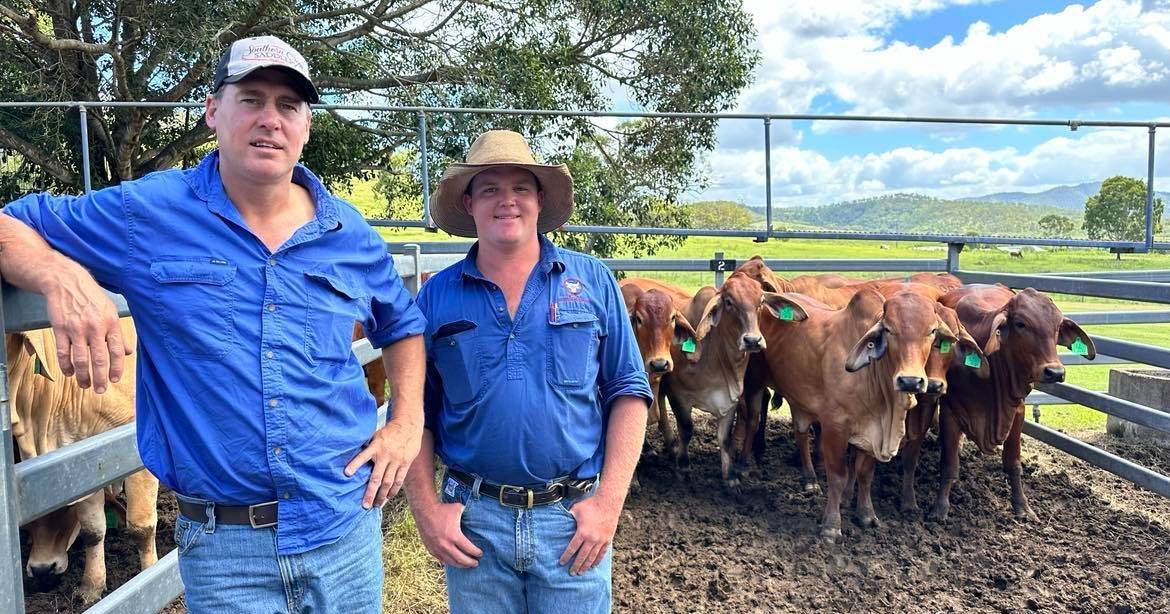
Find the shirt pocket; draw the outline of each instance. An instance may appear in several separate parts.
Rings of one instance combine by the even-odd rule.
[[[237,301],[232,283],[238,270],[234,264],[218,258],[190,258],[168,257],[153,260],[150,266],[151,274],[157,283],[154,292],[155,315],[165,333],[164,342],[168,350],[174,357],[199,360],[221,360],[235,344],[234,313]]]
[[[323,267],[304,272],[307,279],[305,333],[306,352],[314,365],[344,363],[352,357],[352,345],[356,322],[362,318],[361,301],[363,296],[352,281],[334,271]]]
[[[548,343],[546,352],[548,365],[548,380],[551,385],[562,388],[574,389],[596,384],[596,378],[599,365],[597,358],[599,331],[599,322],[597,316],[591,312],[558,311],[549,321]]]
[[[467,403],[476,397],[481,387],[482,381],[481,363],[478,348],[478,332],[476,323],[466,320],[460,320],[440,325],[433,336],[431,345],[435,366],[441,377],[444,391],[449,402],[453,404]]]

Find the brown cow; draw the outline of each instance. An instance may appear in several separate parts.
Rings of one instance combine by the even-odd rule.
[[[698,356],[686,356],[681,346],[672,346],[674,372],[664,378],[661,389],[674,412],[681,439],[680,451],[676,458],[677,467],[689,467],[688,445],[693,433],[692,408],[696,407],[717,417],[722,476],[726,486],[731,489],[738,487],[739,479],[733,475],[730,434],[736,408],[743,392],[743,378],[749,353],[761,351],[768,345],[759,330],[758,311],[761,305],[769,310],[791,312],[793,318],[803,319],[803,309],[791,300],[774,293],[764,291],[757,282],[743,274],[733,273],[718,290],[708,287],[701,289],[686,312],[690,321],[696,324]]]
[[[673,370],[672,346],[689,342],[693,344],[697,342],[697,334],[683,314],[679,312],[668,295],[656,289],[643,290],[635,280],[623,280],[620,285],[623,296],[651,387],[652,401],[648,410],[648,422],[652,424],[657,422],[666,452],[673,457],[678,456],[678,442],[666,412],[659,406],[658,395],[662,378]]]
[[[1084,345],[1082,351],[1091,359],[1096,356],[1094,342],[1076,323],[1064,316],[1048,296],[1029,288],[1017,294],[1004,286],[972,285],[949,293],[940,299],[943,304],[954,308],[964,326],[982,347],[989,363],[990,377],[983,381],[967,370],[952,368],[948,373],[949,393],[942,398],[939,421],[942,456],[939,493],[929,518],[944,521],[950,509],[949,494],[959,470],[959,446],[964,435],[971,439],[984,454],[991,454],[1001,444],[1003,468],[1009,479],[1013,510],[1018,517],[1036,520],[1023,490],[1020,457],[1022,427],[1024,419],[1024,401],[1035,383],[1053,383],[1064,381],[1065,369],[1058,356],[1056,346]]]
[[[804,478],[815,482],[808,442],[809,430],[814,423],[821,425],[820,445],[828,479],[828,496],[820,535],[833,542],[841,535],[840,503],[849,481],[848,447],[853,444],[859,452],[857,517],[863,527],[878,524],[869,495],[872,462],[891,460],[904,437],[906,412],[916,403],[916,394],[925,392],[928,384],[925,368],[930,352],[940,342],[957,343],[957,338],[935,312],[935,303],[912,292],[899,292],[887,299],[868,287],[856,293],[845,309],[838,310],[794,294],[785,297],[805,304],[807,319],[802,322],[765,317],[760,324],[767,341],[766,358],[770,377],[791,407],[794,429],[801,452]]]
[[[377,408],[386,403],[386,392],[387,378],[381,358],[377,357],[372,361],[363,365],[363,370],[367,381],[367,385],[376,402]],[[367,338],[361,323],[355,322],[352,340],[356,341]]]
[[[17,445],[22,459],[27,460],[135,420],[134,396],[136,376],[133,361],[128,361],[122,378],[101,395],[77,386],[75,380],[64,376],[57,361],[55,340],[51,331],[45,329],[6,335],[6,344],[12,412]],[[85,497],[69,506],[27,524],[31,546],[26,571],[37,589],[46,589],[56,585],[68,567],[68,549],[78,537],[85,548],[85,566],[78,594],[87,605],[98,599],[106,587],[104,548],[106,521],[104,506],[107,497],[118,486],[110,486]],[[125,478],[128,529],[138,548],[141,569],[158,561],[155,545],[158,481],[145,469]],[[132,348],[137,338],[130,319],[122,319],[124,338]]]

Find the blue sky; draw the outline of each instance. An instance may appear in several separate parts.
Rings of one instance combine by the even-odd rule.
[[[754,17],[762,59],[754,83],[739,96],[737,112],[1066,119],[1150,120],[1170,118],[1170,1],[1103,0],[1077,3],[1042,0],[745,0],[745,9]],[[1085,129],[896,124],[890,125],[803,121],[772,123],[773,194],[776,205],[815,205],[893,192],[917,192],[954,198],[1008,190],[1039,191],[1057,185],[1099,180],[1114,174],[1145,176],[1146,129]],[[719,146],[704,162],[712,187],[686,196],[688,200],[723,198],[757,205],[764,202],[764,159],[762,129],[760,122],[724,120],[719,127]],[[1170,175],[1170,127],[1159,133],[1156,175],[1164,188]]]

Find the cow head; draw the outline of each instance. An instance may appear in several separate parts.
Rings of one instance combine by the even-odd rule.
[[[758,314],[760,307],[764,307],[778,317],[798,321],[808,319],[804,309],[796,302],[777,293],[765,291],[757,281],[738,271],[730,276],[719,290],[708,300],[696,330],[700,338],[705,338],[710,331],[715,329],[721,341],[734,346],[739,352],[757,352],[766,349],[766,341],[759,328]]]
[[[652,381],[673,370],[671,355],[671,345],[686,345],[688,341],[695,346],[693,352],[686,352],[694,360],[698,360],[699,350],[696,341],[698,335],[688,321],[675,307],[670,297],[653,288],[638,295],[628,310],[634,332],[644,363],[644,368]]]
[[[68,550],[80,534],[81,524],[76,506],[71,505],[52,512],[24,526],[29,535],[30,549],[25,572],[31,581],[33,590],[38,592],[51,591],[57,587],[69,566]]]
[[[981,380],[990,376],[990,368],[985,355],[977,343],[962,324],[954,310],[941,304],[935,303],[936,314],[943,323],[958,338],[955,342],[939,339],[935,344],[927,361],[926,368],[928,380],[926,393],[936,395],[945,394],[947,389],[946,372],[952,368],[963,368],[972,370]]]
[[[766,265],[762,257],[756,255],[736,268],[736,273],[741,273],[754,280],[761,285],[764,291],[777,293],[794,291],[789,282],[779,277]]]
[[[989,356],[1001,353],[1014,377],[1022,384],[1063,382],[1066,370],[1057,355],[1057,345],[1070,347],[1083,345],[1087,358],[1092,359],[1096,356],[1095,346],[1091,338],[1075,322],[1064,316],[1047,295],[1029,288],[1016,294],[994,316],[991,326],[992,330],[983,352]],[[1016,394],[1026,394],[1026,389],[1012,390]]]
[[[926,368],[929,357],[942,344],[957,344],[959,340],[952,328],[939,316],[935,308],[936,303],[914,292],[899,292],[884,301],[882,315],[856,343],[847,357],[845,367],[848,372],[855,372],[880,360],[887,361],[887,371],[891,376],[891,382],[896,392],[912,394],[927,392],[929,383]],[[864,289],[852,301],[866,300],[864,295],[873,291]]]

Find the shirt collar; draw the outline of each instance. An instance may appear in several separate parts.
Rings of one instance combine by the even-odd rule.
[[[559,250],[545,235],[538,235],[538,240],[540,244],[540,257],[538,265],[545,276],[554,270],[563,271],[566,266]],[[479,245],[477,240],[471,247],[462,263],[461,270],[462,277],[468,277],[478,279],[485,279],[479,270],[476,261]]]
[[[187,182],[197,197],[206,202],[210,211],[216,214],[240,222],[239,213],[226,195],[219,170],[219,150],[216,149],[204,157],[197,168],[186,174]],[[304,187],[309,191],[315,206],[315,217],[323,230],[334,229],[341,223],[337,204],[318,177],[299,163],[293,169],[292,181]]]

